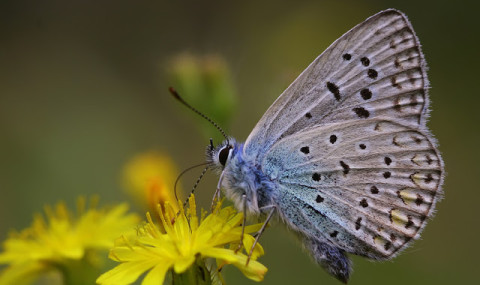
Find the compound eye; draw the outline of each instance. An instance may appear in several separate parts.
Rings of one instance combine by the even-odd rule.
[[[230,146],[226,146],[220,151],[219,156],[219,161],[223,167],[224,166],[225,166],[227,160],[229,155],[229,152],[231,148]]]

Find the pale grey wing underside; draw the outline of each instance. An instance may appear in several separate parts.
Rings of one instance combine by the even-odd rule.
[[[376,14],[352,29],[336,41],[311,64],[280,96],[267,111],[257,124],[245,143],[244,152],[246,156],[252,157],[258,162],[262,161],[264,153],[280,139],[312,126],[355,119],[374,118],[379,116],[409,123],[413,126],[424,126],[428,104],[426,66],[419,42],[406,16],[398,11],[391,9]]]
[[[324,240],[348,252],[376,259],[386,259],[392,257],[418,236],[432,212],[440,195],[443,178],[443,163],[427,130],[414,129],[409,125],[393,122],[386,117],[333,123],[309,128],[281,140],[272,146],[262,162],[262,170],[278,187],[278,196],[275,200],[279,207],[279,213],[290,227],[318,240]]]

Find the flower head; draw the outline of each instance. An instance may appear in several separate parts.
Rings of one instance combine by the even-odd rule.
[[[12,232],[7,240],[3,243],[4,250],[0,255],[0,264],[9,264],[7,268],[0,273],[0,284],[16,284],[21,280],[31,278],[58,266],[62,266],[73,260],[80,260],[88,256],[94,261],[99,256],[95,254],[100,250],[104,251],[113,246],[115,238],[129,229],[133,229],[139,218],[134,214],[127,214],[128,207],[125,203],[109,208],[97,209],[94,205],[85,210],[85,199],[81,198],[78,201],[78,216],[73,215],[62,202],[58,203],[55,208],[45,207],[46,220],[41,214],[35,215],[32,225],[20,232]]]
[[[178,274],[186,271],[195,261],[198,256],[205,258],[210,257],[226,264],[232,264],[240,269],[248,278],[258,281],[262,280],[267,268],[255,260],[257,257],[263,254],[263,249],[258,243],[254,249],[251,262],[247,265],[247,255],[233,249],[237,248],[242,229],[241,225],[243,214],[237,212],[231,207],[220,208],[220,202],[211,214],[207,215],[203,212],[201,218],[197,217],[195,201],[193,195],[190,199],[190,206],[185,213],[183,209],[177,214],[169,203],[166,203],[164,211],[158,210],[163,226],[161,228],[154,224],[148,212],[147,215],[147,222],[134,239],[130,240],[126,237],[120,238],[110,253],[110,258],[122,263],[116,267],[100,276],[96,282],[100,284],[131,284],[142,274],[148,271],[142,284],[161,284],[168,270],[172,270]],[[253,244],[254,238],[247,233],[259,231],[261,224],[245,226],[245,233],[243,243],[248,250]],[[163,227],[165,232],[160,231]]]
[[[172,202],[173,207],[178,210],[175,199],[173,196],[173,191],[175,180],[177,176],[177,170],[175,165],[170,157],[160,152],[150,151],[138,155],[129,161],[125,167],[123,177],[125,187],[129,194],[143,206],[151,210],[155,211],[158,203],[162,204],[167,201]]]

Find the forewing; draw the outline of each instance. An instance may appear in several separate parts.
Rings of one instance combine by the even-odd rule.
[[[428,103],[427,90],[428,86],[425,63],[418,39],[405,15],[396,10],[391,9],[376,14],[352,29],[336,41],[311,64],[282,94],[267,111],[257,124],[245,144],[244,151],[247,156],[254,157],[257,162],[262,161],[264,153],[280,139],[298,132],[308,127],[336,122],[381,117],[408,123],[415,127],[424,126]]]
[[[432,138],[427,130],[415,128],[383,118],[347,121],[340,123],[331,123],[306,129],[277,142],[266,155],[262,164],[262,171],[279,186],[277,201],[279,208],[279,213],[290,226],[308,236],[329,241],[336,246],[348,252],[376,259],[386,259],[393,256],[417,237],[432,213],[436,202],[440,196],[443,179],[443,163]]]

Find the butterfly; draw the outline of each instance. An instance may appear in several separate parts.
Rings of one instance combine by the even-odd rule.
[[[225,196],[234,202],[235,206],[251,215],[268,215],[265,225],[274,214],[289,228],[297,233],[303,244],[314,260],[336,278],[346,283],[353,267],[347,253],[375,260],[387,260],[394,257],[417,239],[441,196],[441,188],[444,178],[444,165],[435,140],[426,126],[429,102],[426,63],[417,37],[407,17],[399,10],[389,9],[372,16],[349,31],[337,40],[309,65],[266,111],[244,143],[238,143],[231,137],[218,146],[207,148],[207,159],[220,173],[219,187],[224,189]]]

